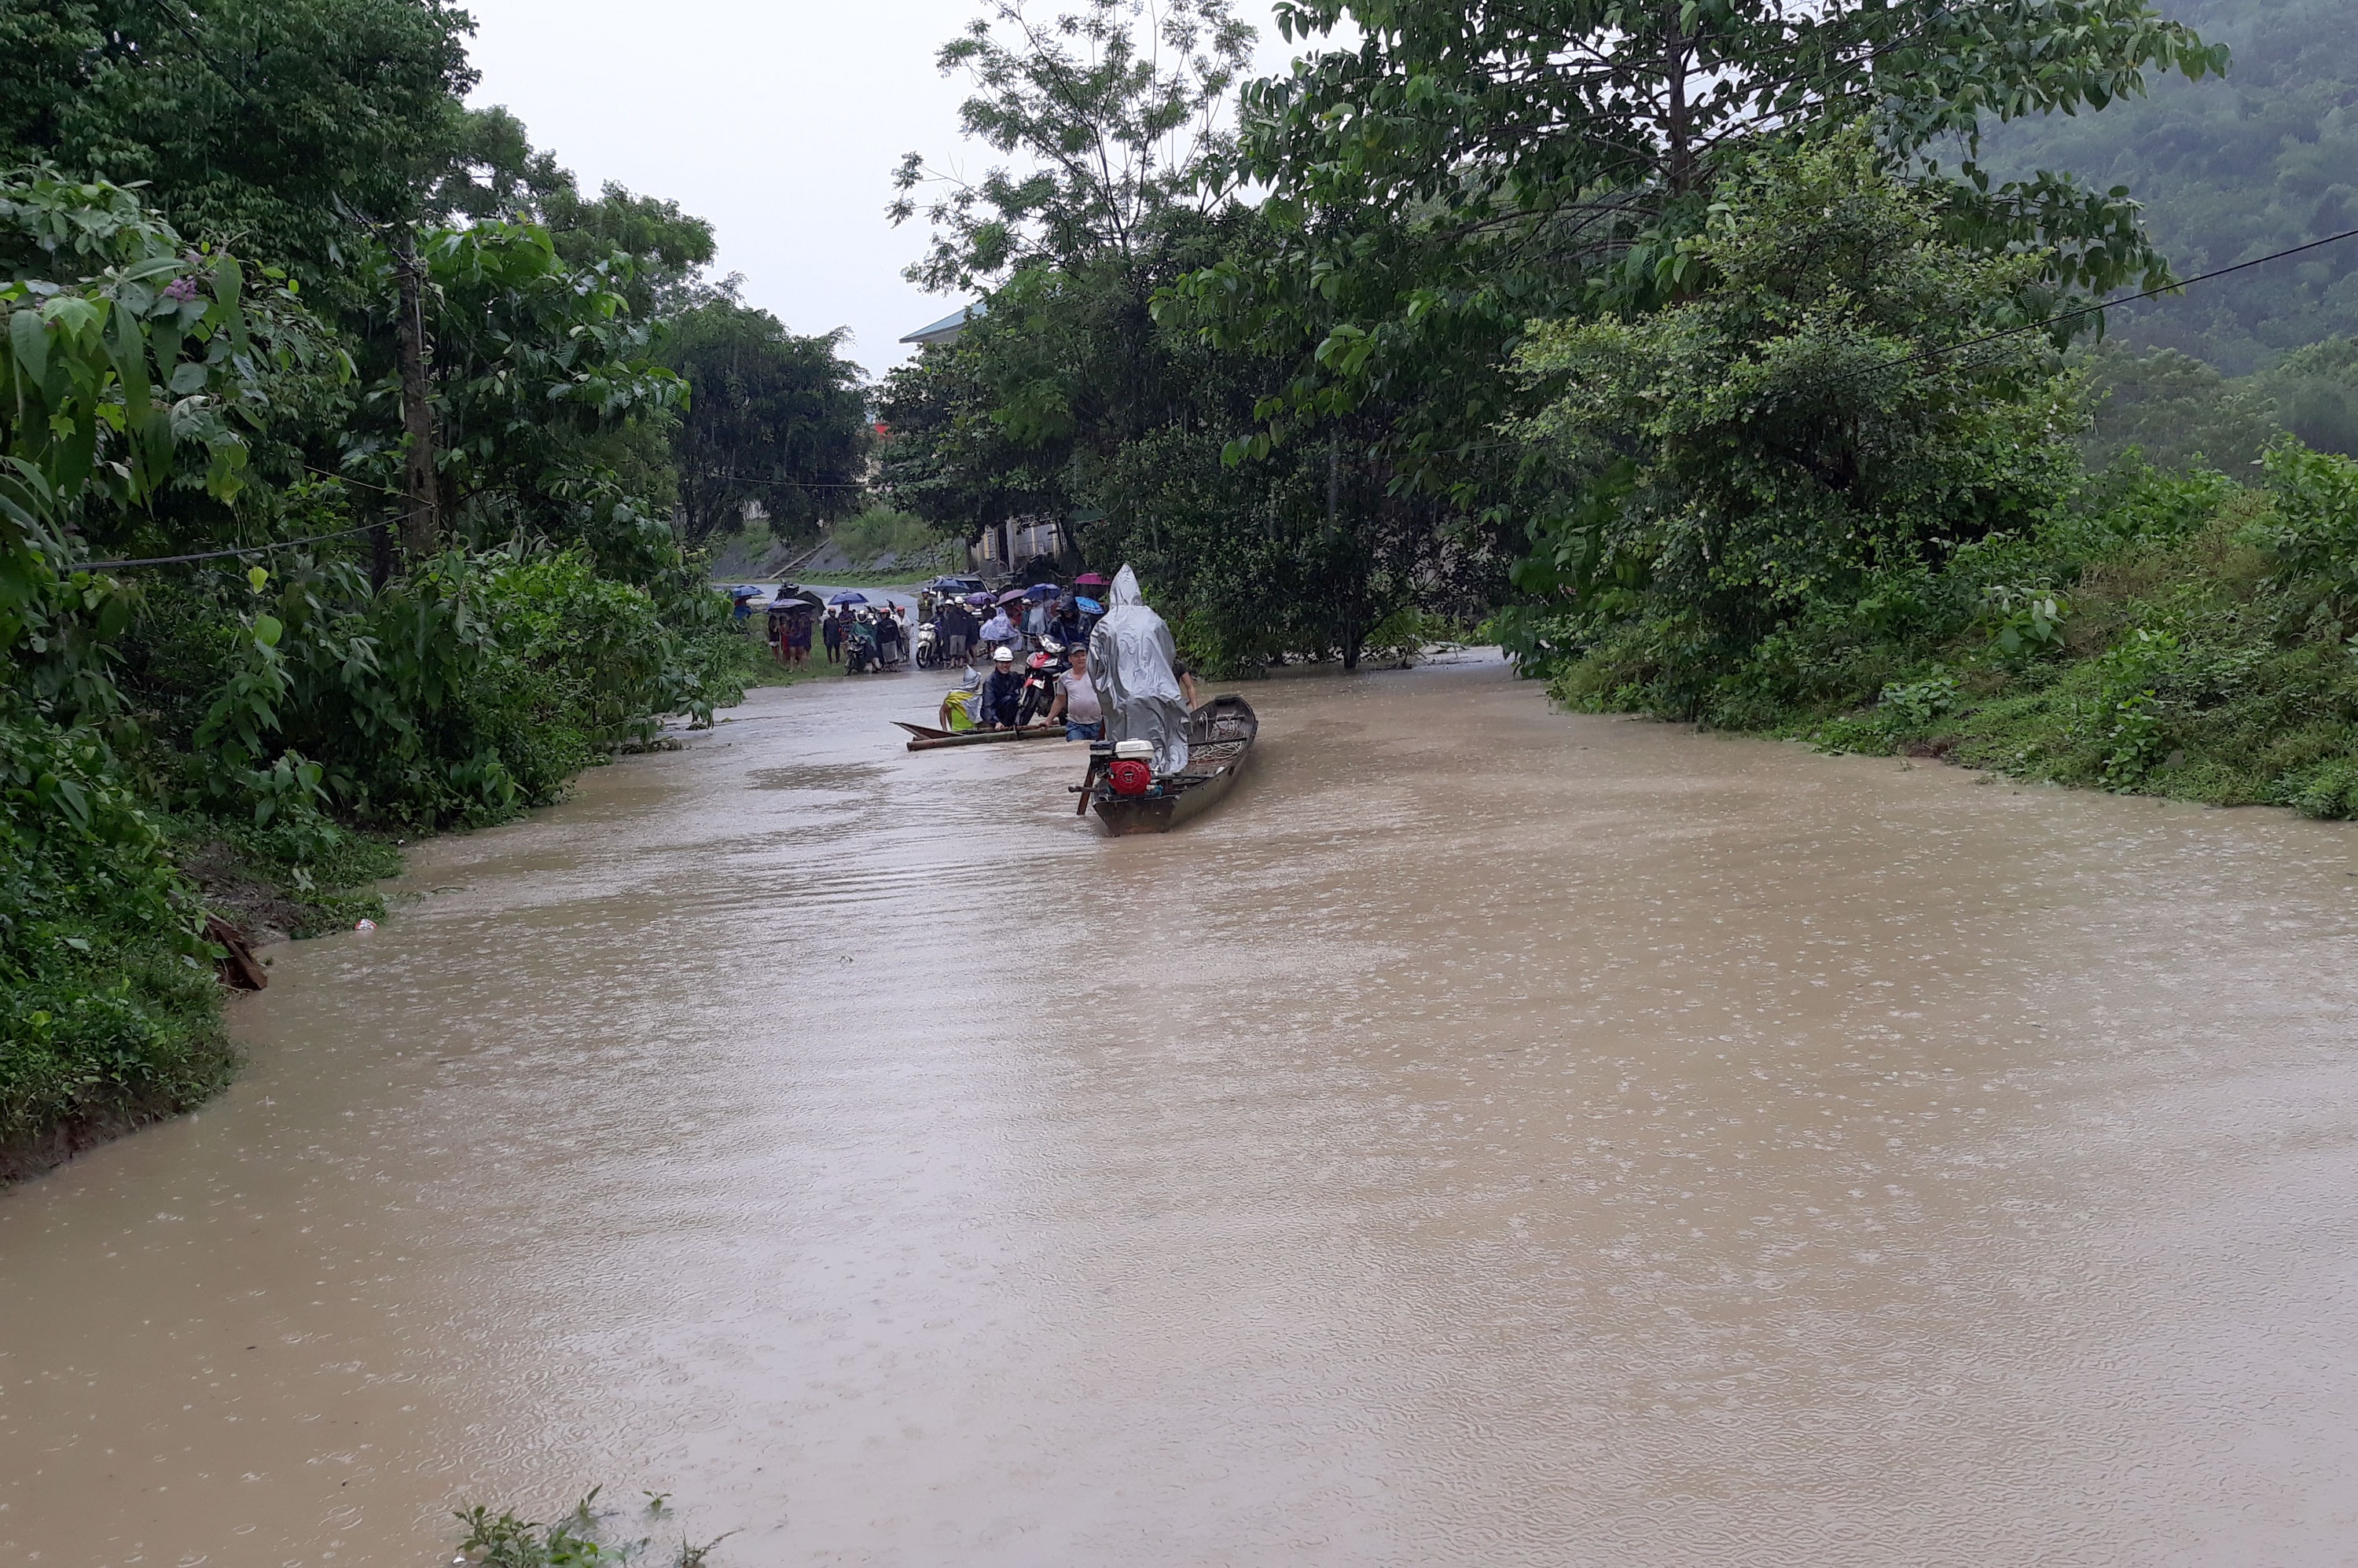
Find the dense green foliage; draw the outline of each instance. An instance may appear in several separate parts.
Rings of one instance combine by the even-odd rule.
[[[2084,447],[2092,464],[2100,468],[2133,447],[2161,466],[2178,468],[2201,459],[2237,474],[2257,464],[2259,450],[2279,433],[2289,433],[2317,449],[2358,456],[2358,341],[2333,337],[2296,350],[2273,365],[2246,376],[2231,378],[2204,362],[2172,349],[2136,350],[2116,340],[2097,345],[2084,356],[2092,379],[2094,423]]]
[[[1628,703],[1728,722],[1856,685],[1860,627],[1904,641],[1913,622],[1940,614],[1938,584],[1957,561],[2043,517],[2072,481],[2074,408],[2043,343],[2030,334],[1945,352],[2008,319],[2040,269],[2036,255],[1983,255],[1946,239],[1933,201],[1884,172],[1868,140],[1855,135],[1759,160],[1731,182],[1693,254],[1711,281],[1681,304],[1630,322],[1610,320],[1541,328],[1521,351],[1526,375],[1564,391],[1521,428],[1585,497],[1534,532],[1538,553],[1518,571],[1519,586],[1541,597],[1528,651],[1576,659]]]
[[[681,459],[709,455],[691,413],[708,383],[726,410],[726,384],[681,323],[726,313],[741,336],[789,346],[816,399],[783,399],[736,422],[736,435],[849,479],[866,419],[828,339],[797,340],[702,281],[712,233],[673,204],[611,187],[591,199],[503,112],[466,110],[465,15],[431,0],[226,0],[193,10],[76,3],[0,5],[0,1172],[208,1093],[225,1068],[204,917],[299,935],[382,910],[362,884],[392,870],[391,835],[493,821],[558,796],[578,771],[738,697],[757,656],[675,529]]]
[[[2102,476],[2010,550],[2016,578],[2053,582],[2051,624],[2009,649],[2001,639],[2010,622],[2028,623],[2018,603],[1984,587],[1979,615],[1961,614],[1890,666],[1895,679],[1847,714],[1789,712],[1779,727],[1847,750],[1927,752],[2035,779],[2234,805],[2264,802],[2331,818],[2358,816],[2358,676],[2349,641],[2358,623],[2358,463],[2287,444],[2269,452],[2265,487],[2251,490],[2213,472],[2170,477],[2130,468]]]
[[[861,470],[868,442],[858,368],[838,355],[840,333],[803,338],[788,333],[775,319],[722,294],[672,318],[665,335],[664,361],[691,384],[696,393],[675,441],[685,537],[697,543],[741,525],[747,502],[759,503],[774,536],[786,537],[859,509]]]
[[[1091,557],[1137,560],[1193,650],[1216,667],[1246,668],[1273,656],[1356,654],[1376,627],[1406,611],[1475,619],[1506,594],[1506,568],[1595,476],[1532,461],[1509,432],[1550,401],[1556,383],[1517,352],[1540,322],[1632,320],[1680,303],[1712,283],[1707,233],[1725,190],[1765,148],[1817,144],[1864,120],[1886,169],[1963,254],[2025,257],[1974,318],[1985,329],[2048,319],[2076,291],[2162,276],[2129,200],[2055,173],[1994,180],[1975,150],[1982,120],[2100,109],[2165,73],[2213,74],[2223,51],[2136,0],[1951,6],[1935,0],[1795,7],[1755,0],[1636,5],[1563,0],[1507,5],[1308,0],[1279,5],[1280,27],[1309,50],[1287,76],[1245,84],[1233,134],[1218,116],[1244,46],[1225,6],[1100,0],[1053,20],[1002,3],[941,55],[977,81],[966,128],[998,151],[1029,158],[936,199],[935,244],[913,277],[987,288],[986,311],[953,348],[931,350],[888,388],[886,480],[900,505],[972,526],[1038,513],[1073,519]],[[911,191],[925,181],[914,154],[901,176]]]

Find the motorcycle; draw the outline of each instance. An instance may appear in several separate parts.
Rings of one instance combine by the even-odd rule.
[[[930,619],[920,622],[915,633],[914,657],[917,667],[927,669],[935,668],[941,663],[940,640],[939,633],[934,622]]]
[[[856,675],[882,669],[878,637],[874,626],[863,620],[854,620],[846,630],[844,651],[847,675]]]
[[[1026,662],[1027,675],[1019,697],[1019,725],[1027,726],[1044,717],[1054,703],[1056,678],[1070,670],[1070,662],[1063,643],[1051,637],[1043,637],[1041,651],[1033,654]]]

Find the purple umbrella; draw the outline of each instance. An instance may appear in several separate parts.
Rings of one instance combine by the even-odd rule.
[[[998,596],[996,602],[1001,606],[1022,601],[1027,598],[1027,590],[1020,589],[1006,590]]]

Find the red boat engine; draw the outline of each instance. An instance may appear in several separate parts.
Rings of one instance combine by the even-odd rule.
[[[1106,773],[1109,784],[1115,795],[1127,797],[1138,797],[1147,794],[1152,784],[1152,773],[1150,764],[1132,759],[1117,759],[1107,765]]]

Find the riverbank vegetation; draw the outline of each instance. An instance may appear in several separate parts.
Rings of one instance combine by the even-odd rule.
[[[459,1545],[459,1562],[483,1564],[487,1568],[619,1568],[634,1563],[653,1568],[710,1568],[714,1550],[728,1537],[698,1545],[681,1537],[670,1550],[658,1548],[651,1534],[634,1539],[615,1539],[615,1523],[621,1510],[599,1509],[600,1489],[593,1489],[563,1519],[548,1522],[531,1520],[510,1510],[494,1511],[479,1505],[457,1515],[465,1530]],[[638,1524],[648,1527],[668,1519],[670,1512],[665,1495],[650,1493]]]
[[[1976,330],[2028,258],[1979,256],[1943,240],[1926,203],[1873,168],[1873,149],[1851,135],[1792,155],[1765,157],[1727,195],[1698,248],[1714,278],[1684,302],[1643,319],[1550,326],[1521,349],[1525,375],[1566,389],[1520,428],[1533,449],[1581,475],[1585,504],[1562,515],[1516,576],[1536,600],[1512,632],[1564,703],[1805,737],[1831,748],[1939,754],[2032,778],[2230,804],[2272,803],[2334,817],[2358,811],[2358,462],[2277,437],[2254,485],[2198,463],[2172,473],[2131,450],[2091,472],[2076,445],[2086,373],[2061,367],[2025,334],[1992,341]]]
[[[2340,331],[2358,275],[2358,243],[2324,247],[2127,310],[2128,338],[2104,340],[2103,302],[2358,224],[2340,165],[2358,57],[2304,2],[2305,27],[2242,0],[2201,0],[2166,17],[2140,0],[2031,5],[1627,5],[1569,0],[1517,7],[1287,0],[1276,16],[1301,56],[1284,75],[1247,81],[1251,43],[1222,0],[1089,0],[1050,16],[1004,0],[940,53],[974,82],[965,129],[1006,160],[978,179],[947,179],[910,154],[896,215],[931,220],[933,243],[911,276],[979,296],[970,325],[890,378],[883,481],[897,504],[940,520],[1064,515],[1093,560],[1135,560],[1203,667],[1236,676],[1284,657],[1357,657],[1401,616],[1487,626],[1563,702],[1881,749],[1931,751],[2048,779],[2344,814],[2355,751],[2343,520],[2358,418],[2358,351]]]
[[[39,1166],[90,1138],[202,1098],[229,1069],[212,970],[226,935],[305,935],[383,912],[368,884],[395,869],[402,838],[496,821],[557,797],[579,769],[655,741],[665,715],[701,721],[740,694],[760,648],[737,632],[688,545],[734,492],[708,480],[720,467],[819,498],[773,511],[806,526],[859,503],[841,482],[869,439],[864,408],[831,337],[797,338],[705,276],[710,229],[670,203],[614,188],[589,196],[502,111],[469,111],[464,15],[412,0],[261,0],[167,13],[62,5],[0,21],[11,61],[0,92],[0,1178]]]

